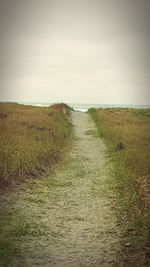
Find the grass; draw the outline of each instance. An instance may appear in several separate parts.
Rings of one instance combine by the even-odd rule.
[[[61,159],[71,139],[72,128],[69,119],[69,114],[70,110],[68,106],[64,104],[56,104],[50,107],[36,107],[16,104],[2,103],[0,105],[0,184],[1,188],[8,186],[12,186],[13,183],[24,181],[27,178],[35,178],[47,171],[56,163]]]
[[[31,236],[35,237],[38,236],[45,235],[44,226],[44,224],[39,223],[32,221],[34,222],[25,221],[20,219],[20,221],[16,222],[15,223],[15,224],[11,232],[11,236],[16,237],[14,238],[19,238],[23,236]],[[17,223],[17,228],[16,226]]]
[[[0,266],[6,267],[6,265],[7,267],[11,259],[15,256],[17,256],[17,249],[14,244],[14,243],[9,240],[5,240],[7,239],[3,240],[0,240]]]
[[[85,133],[85,135],[88,135],[94,137],[98,137],[98,132],[94,130],[87,130]]]
[[[45,222],[41,221],[42,214],[48,210],[44,207],[48,207],[50,195],[48,188],[59,186],[65,186],[64,181],[58,181],[52,177],[53,169],[57,163],[61,161],[69,148],[72,138],[72,125],[70,121],[70,108],[64,104],[56,104],[50,107],[37,107],[15,104],[0,104],[0,186],[7,194],[1,194],[0,213],[0,266],[9,266],[13,259],[22,258],[22,252],[19,245],[22,239],[34,238],[38,240],[40,236],[46,236],[48,231]],[[24,185],[20,190],[11,192],[6,190],[14,185],[26,181],[26,179],[30,179],[26,189],[29,188],[24,195]],[[22,199],[22,205],[18,207],[15,206],[19,198],[19,193]],[[45,175],[49,179],[41,179],[37,180],[36,178]],[[55,239],[51,235],[50,239]],[[27,204],[30,203],[30,208]]]
[[[150,109],[143,110],[131,109],[118,109],[120,108],[113,109],[90,109],[89,112],[94,119],[97,125],[99,135],[103,138],[107,146],[109,159],[113,165],[112,172],[113,187],[116,189],[118,197],[118,208],[117,210],[118,222],[123,232],[121,240],[122,248],[122,257],[124,260],[124,266],[147,266],[150,260],[150,246],[149,248],[150,240],[150,229],[149,225],[150,221],[150,207],[149,203],[150,197],[150,124]]]

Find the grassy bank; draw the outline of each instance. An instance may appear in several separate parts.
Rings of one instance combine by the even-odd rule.
[[[65,149],[69,143],[71,135],[71,124],[68,119],[70,108],[63,104],[56,104],[50,107],[37,107],[15,104],[0,104],[0,184],[1,188],[12,185],[14,183],[19,182],[28,178],[35,178],[47,171],[57,162],[61,159]]]
[[[109,159],[111,160],[113,167],[112,173],[113,183],[118,195],[118,224],[122,229],[123,232],[121,240],[122,246],[122,254],[124,261],[124,266],[147,266],[150,259],[150,250],[149,246],[150,242],[149,238],[150,234],[149,221],[150,223],[150,207],[149,203],[150,199],[150,123],[150,109],[145,110],[127,109],[121,109],[90,109],[89,111],[97,125],[99,134],[104,140],[108,148]]]

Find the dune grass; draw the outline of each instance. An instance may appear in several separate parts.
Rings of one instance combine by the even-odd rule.
[[[117,108],[115,109],[90,109],[89,111],[97,125],[99,134],[104,140],[108,149],[108,157],[113,166],[112,171],[112,177],[113,185],[117,192],[118,198],[118,207],[117,211],[118,220],[118,224],[121,228],[123,233],[121,238],[122,248],[122,255],[125,261],[125,266],[147,266],[150,259],[150,229],[149,225],[150,221],[150,156],[150,109],[143,110],[131,109],[121,109]]]
[[[12,185],[13,183],[20,182],[30,177],[35,178],[47,171],[62,158],[63,154],[71,139],[72,128],[69,119],[69,114],[70,110],[68,106],[64,104],[56,104],[50,107],[37,107],[7,103],[1,103],[0,106],[0,184],[1,188]]]

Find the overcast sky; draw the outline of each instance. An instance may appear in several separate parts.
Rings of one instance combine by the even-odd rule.
[[[134,104],[150,104],[150,54],[149,50],[150,44],[150,0],[0,0],[0,97],[1,101],[27,101],[46,102],[99,103]]]

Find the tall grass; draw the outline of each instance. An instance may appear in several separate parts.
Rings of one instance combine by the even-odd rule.
[[[56,104],[50,107],[37,107],[15,104],[0,104],[0,186],[3,187],[10,185],[17,181],[21,181],[28,177],[32,177],[34,178],[40,175],[54,165],[58,161],[59,161],[63,154],[65,149],[69,143],[71,135],[71,124],[68,118],[70,109],[64,104]]]
[[[113,165],[113,182],[118,194],[118,223],[122,228],[123,233],[121,241],[122,245],[122,254],[124,261],[124,266],[147,266],[150,259],[150,226],[150,181],[150,109],[145,110],[129,109],[90,109],[90,112],[97,125],[100,137],[101,135],[108,148],[109,157]]]

